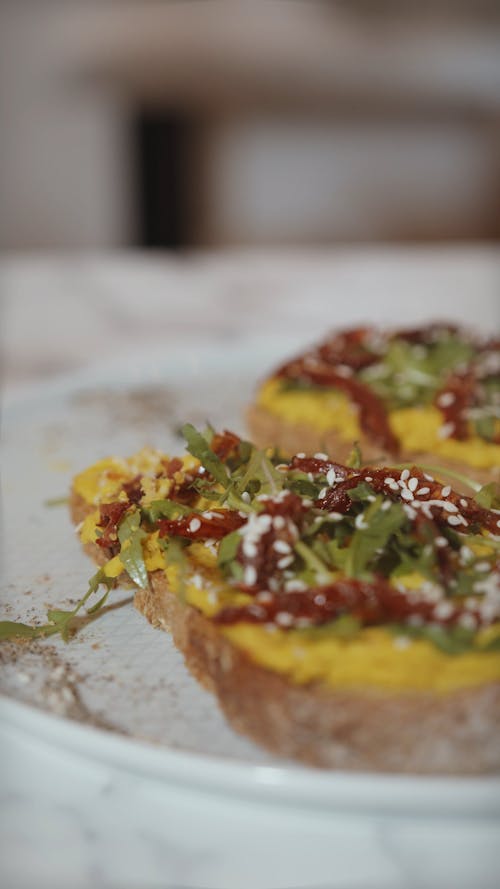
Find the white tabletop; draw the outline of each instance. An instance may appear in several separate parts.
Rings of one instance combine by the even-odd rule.
[[[489,814],[396,815],[331,806],[324,809],[246,798],[163,780],[87,755],[84,748],[56,743],[50,732],[29,730],[30,719],[14,718],[7,704],[0,728],[1,802],[0,875],[6,889],[78,887],[193,887],[197,889],[277,889],[300,887],[339,889],[491,889],[498,884],[498,822]],[[487,330],[499,322],[500,254],[491,248],[471,247],[458,249],[356,250],[209,255],[177,258],[124,253],[105,256],[20,256],[3,258],[0,275],[3,310],[3,379],[5,400],[12,401],[34,384],[39,385],[57,376],[111,360],[132,362],[137,351],[165,349],[174,344],[248,342],[248,338],[283,343],[310,341],[333,325],[372,320],[406,325],[429,317],[454,318]]]

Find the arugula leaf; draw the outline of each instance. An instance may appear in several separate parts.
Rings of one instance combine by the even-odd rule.
[[[227,488],[229,481],[227,469],[217,455],[212,451],[203,435],[197,431],[192,424],[185,424],[182,428],[182,433],[187,443],[187,450],[200,461],[202,465],[215,479],[222,487]]]
[[[181,601],[185,603],[186,595],[186,581],[188,569],[188,561],[184,552],[185,545],[179,540],[171,537],[164,539],[162,543],[164,552],[166,553],[168,564],[178,568],[178,581],[179,585],[178,594]]]
[[[402,526],[406,521],[406,516],[401,504],[392,502],[388,509],[382,510],[383,498],[379,497],[366,509],[363,515],[363,527],[356,529],[348,547],[346,560],[344,568],[348,577],[360,577],[365,574],[370,562],[374,556],[385,549],[390,539]]]
[[[137,510],[125,516],[118,528],[118,538],[121,544],[121,548],[119,556],[122,563],[131,580],[137,585],[143,589],[147,587],[148,583],[148,575],[146,566],[144,560],[142,548],[142,541],[146,537],[146,533],[140,526],[141,517],[140,512]]]
[[[474,499],[481,507],[489,509],[500,509],[500,484],[496,482],[491,482],[482,486],[477,492],[474,497]]]
[[[57,626],[48,624],[35,627],[14,621],[0,621],[0,640],[5,640],[17,638],[38,638],[48,636],[60,631]]]
[[[233,531],[223,538],[220,543],[217,558],[217,564],[221,567],[235,558],[242,539],[238,531]]]
[[[430,642],[436,647],[447,654],[454,655],[462,654],[475,648],[474,643],[475,631],[458,626],[446,628],[435,625],[424,625],[421,627],[412,627],[405,624],[403,625],[392,625],[389,629],[397,635],[406,636],[417,639],[423,639]]]
[[[143,512],[146,514],[148,519],[153,523],[157,522],[161,518],[174,519],[193,512],[193,508],[184,505],[169,499],[159,499],[151,502],[148,508],[143,508]]]
[[[273,465],[270,459],[266,456],[265,452],[254,448],[245,473],[236,483],[236,488],[238,495],[242,493],[251,486],[256,493],[274,496],[283,489],[285,480],[284,474],[277,470]]]
[[[312,571],[317,583],[328,583],[331,579],[331,573],[328,568],[319,556],[303,541],[299,540],[295,544],[294,548],[296,553],[302,558],[307,568]]]
[[[327,623],[315,626],[301,628],[294,631],[302,637],[316,639],[333,636],[343,639],[349,639],[353,638],[358,634],[362,627],[361,621],[350,614],[344,614],[334,620]]]
[[[96,604],[87,610],[87,614],[92,614],[99,610],[107,599],[109,591],[114,586],[114,580],[106,576],[102,567],[90,580],[88,590],[72,610],[49,609],[47,613],[49,623],[33,627],[22,623],[7,621],[0,622],[0,639],[27,638],[41,638],[59,633],[65,642],[69,640],[71,633],[76,630],[73,620],[77,614],[93,593],[95,593],[101,584],[107,586],[107,592]]]
[[[358,469],[362,467],[363,463],[362,453],[358,442],[354,442],[353,447],[347,459],[346,464],[349,468]]]
[[[488,441],[494,441],[495,435],[495,418],[492,416],[485,416],[475,421],[475,429],[478,436]]]
[[[45,500],[43,504],[46,507],[51,508],[69,504],[69,498],[66,496],[62,496],[60,497],[50,498]]]

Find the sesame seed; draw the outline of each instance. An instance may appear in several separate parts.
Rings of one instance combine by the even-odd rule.
[[[469,613],[463,613],[459,618],[458,622],[463,628],[473,630],[477,628],[477,618],[473,614]]]
[[[458,513],[458,507],[456,507],[453,503],[449,502],[443,502],[442,500],[442,506],[445,511],[451,513]]]
[[[274,550],[279,553],[283,553],[287,554],[291,552],[291,547],[286,541],[282,540],[276,540],[273,545]]]
[[[273,526],[276,530],[280,530],[284,528],[285,526],[285,520],[283,516],[277,516],[273,518]]]
[[[451,436],[455,429],[455,423],[449,422],[442,425],[438,430],[438,437],[441,439],[445,439]]]
[[[314,596],[314,603],[319,606],[322,606],[326,604],[326,597],[323,593],[319,593]]]
[[[400,477],[401,481],[408,481],[406,480],[410,477],[410,473],[409,469],[404,469],[401,473]]]
[[[327,482],[330,487],[334,485],[336,480],[336,476],[335,469],[331,468],[328,472],[326,476]]]
[[[441,496],[444,497],[448,497],[451,492],[451,486],[446,486],[442,488],[441,492]]]
[[[293,622],[293,618],[291,614],[287,612],[278,612],[275,617],[275,622],[282,626],[291,626]]]
[[[242,547],[243,555],[249,558],[253,558],[258,554],[258,549],[255,543],[251,540],[244,540]]]
[[[391,506],[391,501],[387,499],[385,500],[384,500],[380,508],[382,512],[383,511],[387,511]]]
[[[445,537],[441,536],[439,536],[435,538],[435,544],[438,548],[442,548],[448,545],[448,541]]]
[[[361,512],[361,514],[357,515],[355,519],[355,523],[354,523],[356,528],[362,530],[366,529],[369,527],[367,522],[364,520],[364,516]]]
[[[432,482],[434,481],[434,477],[426,473],[424,473],[424,477],[427,481]]]
[[[261,618],[266,616],[266,612],[264,608],[257,604],[251,604],[248,608],[248,612],[257,618]]]
[[[329,458],[328,457],[325,453],[321,452],[318,452],[314,454],[314,458],[320,460],[326,460]]]
[[[340,513],[333,511],[328,513],[327,512],[327,516],[328,520],[335,522],[341,521],[343,519],[343,515]]]
[[[244,491],[241,496],[241,498],[245,503],[249,503],[251,499],[249,492],[245,491]]]
[[[447,407],[455,402],[455,395],[451,392],[444,392],[437,398],[437,403],[439,407]]]
[[[304,459],[306,456],[307,455],[303,452],[300,452],[296,454],[296,457],[300,459]]]
[[[489,562],[484,561],[476,563],[475,567],[476,571],[482,572],[489,571],[491,566]]]
[[[413,501],[414,499],[413,495],[411,491],[407,489],[403,489],[401,492],[401,497],[405,500],[409,501]]]
[[[254,565],[246,565],[244,573],[244,581],[245,585],[249,586],[253,586],[257,579],[257,571]]]
[[[418,486],[418,479],[414,477],[413,477],[409,479],[408,483],[408,487],[411,492],[414,492]]]
[[[319,493],[319,496],[318,494],[319,499],[323,499],[326,495],[328,490],[328,488],[322,488]]]
[[[434,617],[439,620],[445,620],[449,618],[453,613],[454,609],[452,604],[446,600],[441,601],[434,607],[433,612]]]
[[[426,486],[425,486],[421,488],[416,492],[418,497],[419,496],[421,495],[423,496],[429,493],[430,493],[430,488]]]
[[[277,566],[279,569],[283,569],[287,567],[294,562],[294,556],[292,553],[291,555],[287,555],[282,558],[277,562]]]
[[[373,481],[373,477],[369,476],[365,476],[365,481],[367,482],[371,482]]]
[[[269,591],[265,590],[258,593],[255,600],[261,603],[268,603],[273,600],[272,599],[272,595]]]
[[[467,523],[465,519],[460,515],[450,515],[447,520],[449,524],[453,526],[457,526],[463,524],[463,525],[467,525]]]
[[[460,501],[459,500],[461,506],[465,508],[468,506],[468,503],[466,499],[465,498],[461,498]]]
[[[190,532],[194,533],[194,532],[198,531],[201,527],[201,521],[197,518],[193,518],[190,522],[188,527]]]
[[[307,589],[307,585],[304,582],[297,579],[294,579],[287,582],[285,586],[287,592],[301,592]]]

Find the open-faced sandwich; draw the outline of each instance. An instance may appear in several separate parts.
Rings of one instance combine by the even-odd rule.
[[[422,463],[431,462],[437,457],[440,465],[459,470],[467,467],[477,479],[485,481],[500,470],[500,340],[481,339],[451,325],[435,324],[410,330],[384,331],[371,327],[340,332],[277,369],[260,387],[247,415],[251,436],[260,446],[277,445],[287,453],[324,451],[341,462],[350,450],[353,440],[358,440],[366,457],[373,460],[407,459]]]
[[[216,695],[231,725],[277,753],[323,767],[431,773],[481,773],[500,769],[500,512],[492,484],[473,497],[463,496],[415,466],[378,468],[337,463],[322,454],[296,456],[285,462],[274,452],[263,452],[230,432],[201,434],[189,425],[184,430],[190,454],[178,459],[148,448],[128,459],[106,458],[75,477],[70,507],[84,547],[101,567],[90,588],[129,578],[136,586],[135,605],[154,625],[170,630],[192,673]]]

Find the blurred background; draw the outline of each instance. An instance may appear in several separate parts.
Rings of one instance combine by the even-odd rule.
[[[180,249],[235,246],[324,245],[351,243],[497,241],[500,234],[500,3],[496,0],[351,0],[344,2],[203,2],[4,0],[0,6],[0,245],[3,249],[153,247]]]

